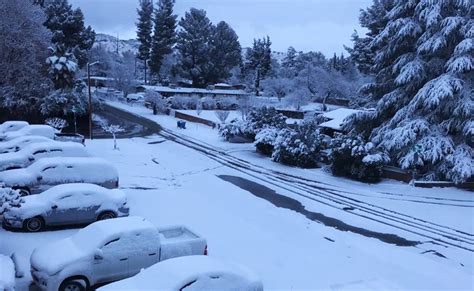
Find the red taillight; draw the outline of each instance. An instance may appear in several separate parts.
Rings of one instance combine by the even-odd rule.
[[[205,246],[204,255],[207,256],[208,254],[208,246],[207,245]]]

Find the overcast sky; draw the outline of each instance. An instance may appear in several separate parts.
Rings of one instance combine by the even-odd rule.
[[[277,51],[285,51],[290,46],[302,51],[320,51],[329,56],[335,52],[340,53],[344,51],[343,44],[350,45],[350,37],[354,29],[363,32],[358,22],[359,10],[370,5],[373,0],[176,0],[175,13],[180,17],[192,7],[204,9],[213,23],[223,20],[229,23],[239,35],[239,39],[243,47],[250,46],[253,39],[269,35],[273,43],[272,48]],[[137,17],[136,9],[138,5],[138,0],[69,0],[75,7],[79,6],[84,12],[87,24],[91,25],[97,32],[115,35],[119,34],[121,39],[136,38],[136,29],[135,24]]]

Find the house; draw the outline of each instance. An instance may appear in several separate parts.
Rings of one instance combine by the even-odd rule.
[[[141,85],[137,87],[137,92],[155,91],[165,97],[211,97],[215,98],[232,97],[237,98],[249,95],[244,91],[231,88],[232,89],[225,89],[211,88],[207,89],[195,88],[175,87],[175,88],[168,86],[157,86]]]
[[[342,132],[342,127],[344,123],[344,120],[352,115],[363,111],[359,110],[344,108],[339,108],[332,111],[326,112],[321,115],[329,121],[324,122],[319,125],[322,129],[322,132],[330,136],[334,136],[334,132]]]

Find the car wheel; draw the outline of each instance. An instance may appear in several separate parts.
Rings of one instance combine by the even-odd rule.
[[[86,289],[82,284],[76,281],[70,280],[69,280],[62,283],[59,289],[59,291],[85,291]]]
[[[27,219],[24,224],[25,224],[25,229],[29,232],[37,232],[43,229],[44,225],[44,222],[42,218],[40,217],[32,217],[34,218]]]
[[[116,218],[116,214],[113,212],[107,211],[109,212],[104,212],[99,215],[97,220],[99,221],[102,220],[111,219]]]
[[[29,196],[31,194],[29,190],[30,189],[22,188],[19,188],[14,190],[17,190],[19,192],[20,196],[24,197],[25,196]]]

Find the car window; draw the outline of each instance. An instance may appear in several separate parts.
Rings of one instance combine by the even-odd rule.
[[[73,196],[72,194],[68,194],[70,195],[65,195],[59,198],[58,197],[58,201],[63,200],[69,198]]]
[[[107,250],[118,249],[120,244],[118,243],[120,239],[121,238],[115,238],[105,243],[102,248],[103,250]]]
[[[45,150],[39,150],[37,151],[36,151],[32,154],[35,155],[42,154],[48,152]]]
[[[56,168],[56,166],[50,166],[45,168],[42,170],[43,174],[44,172],[52,170]]]

